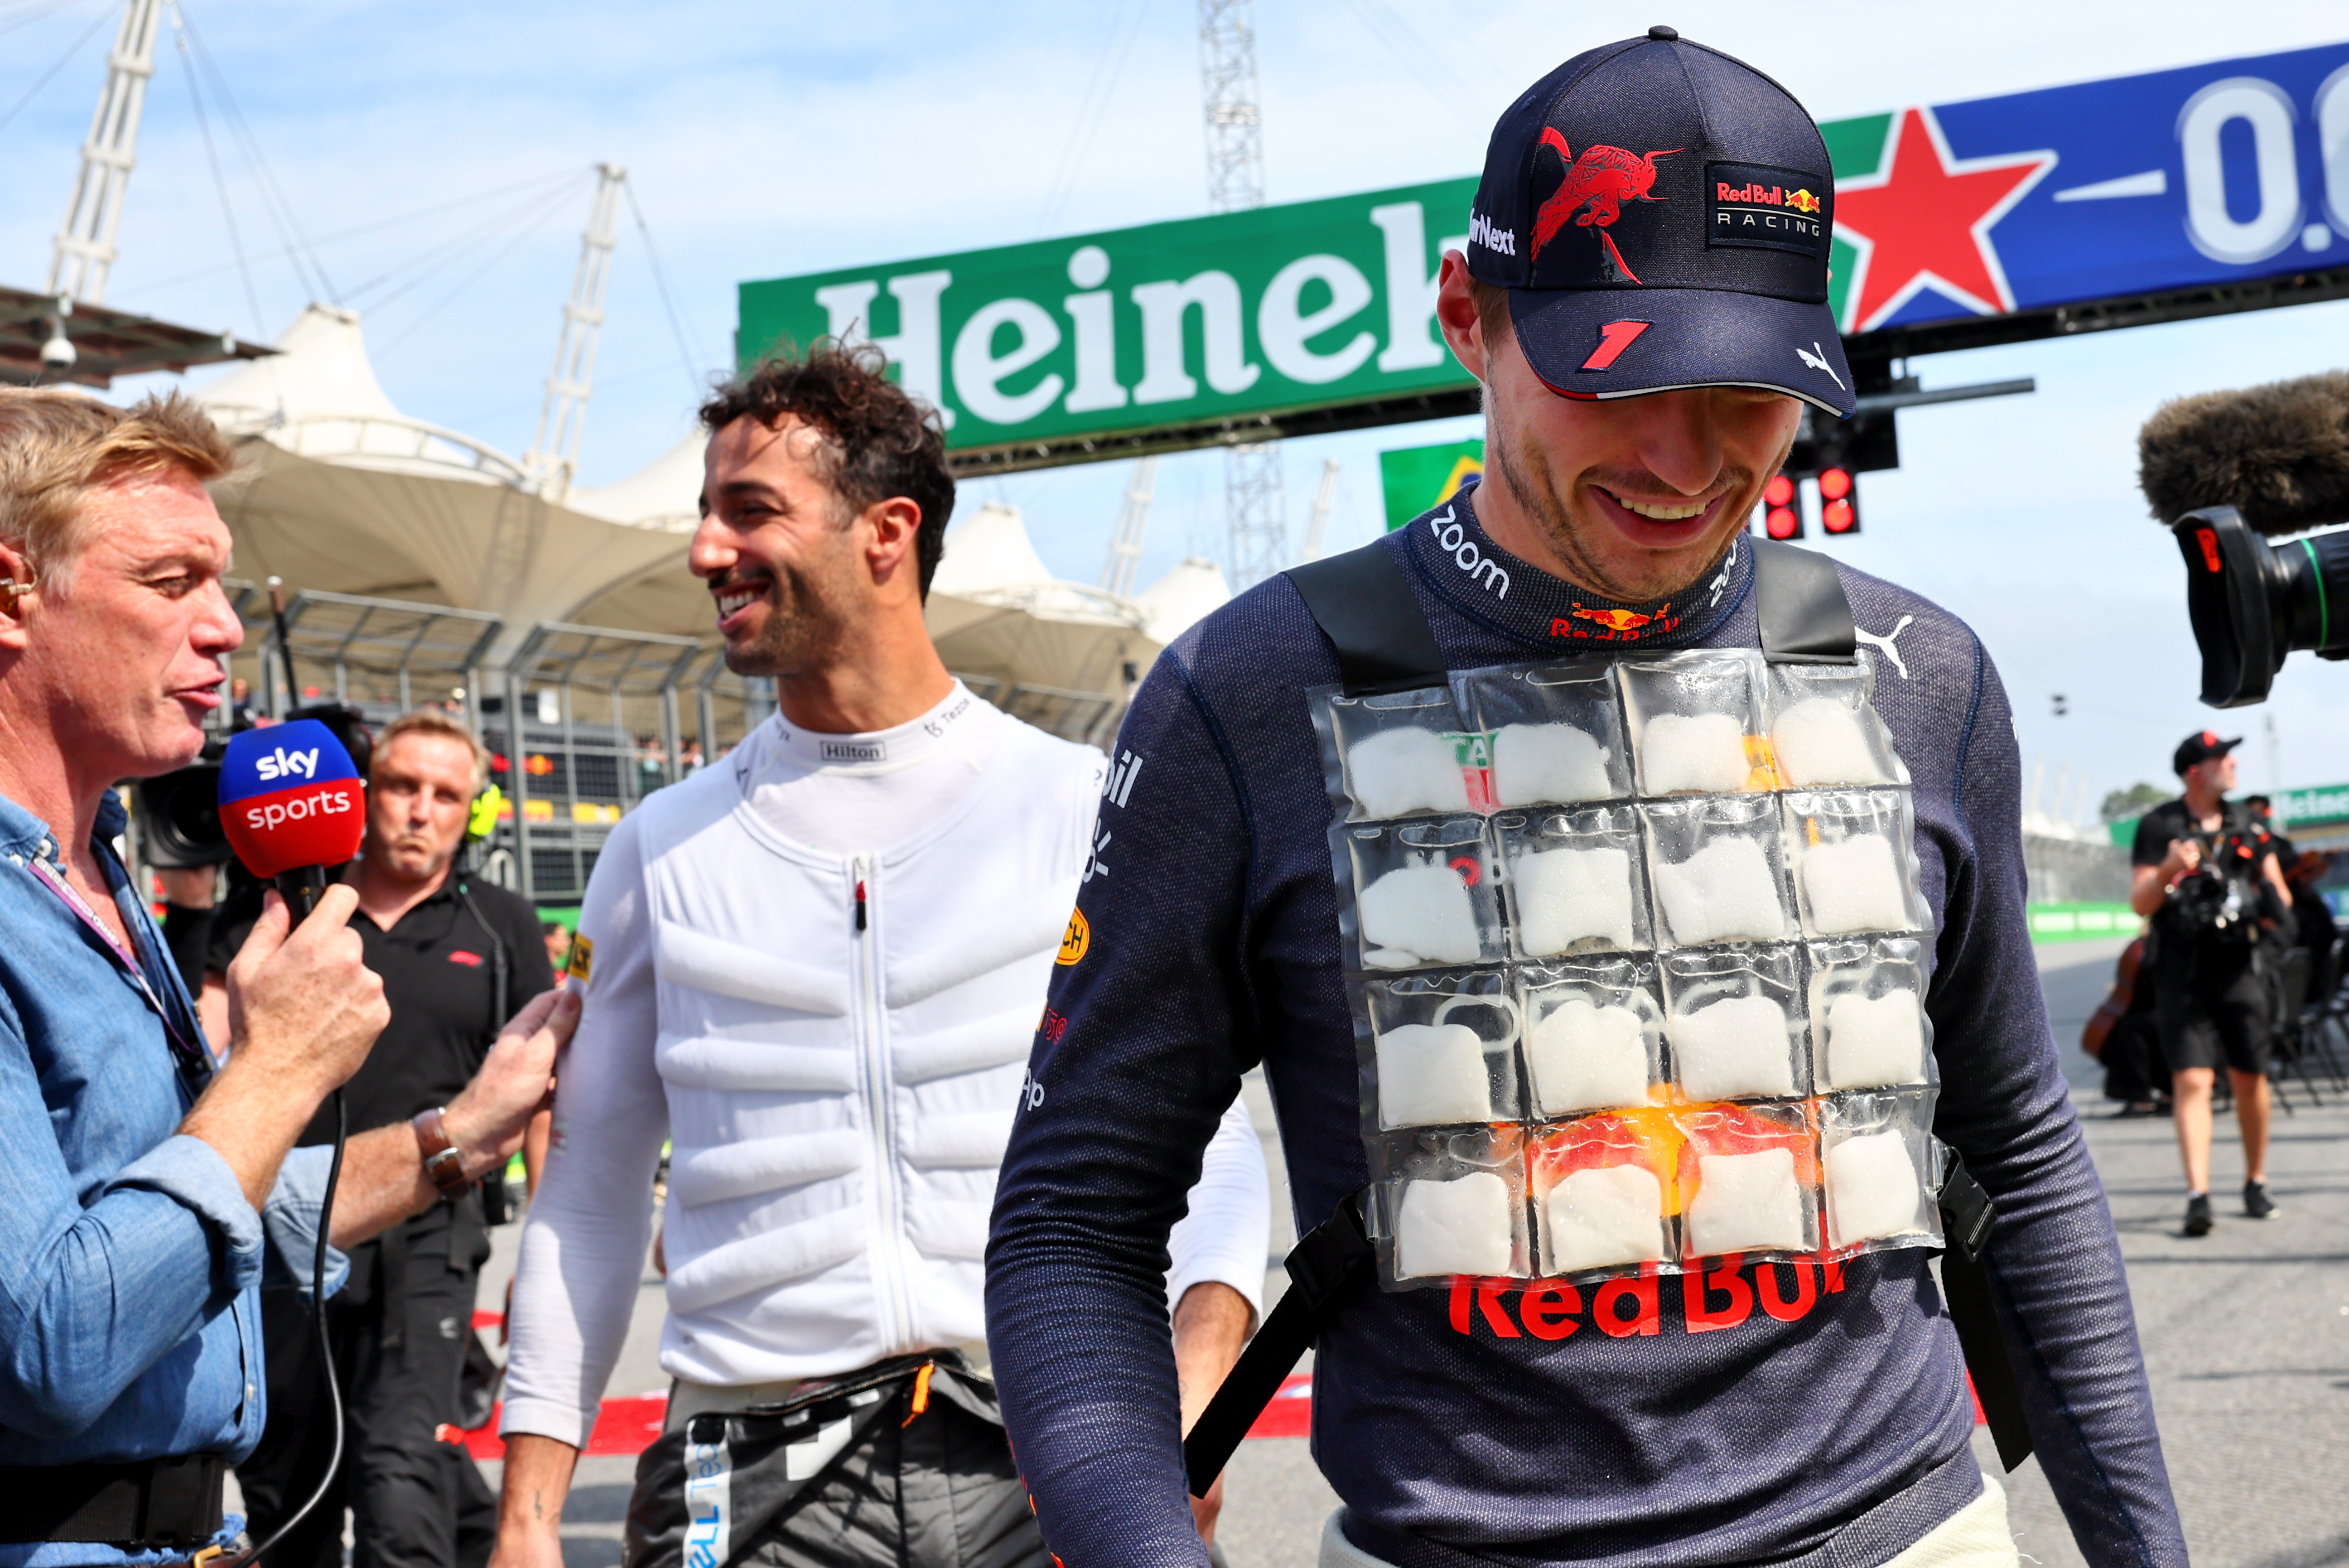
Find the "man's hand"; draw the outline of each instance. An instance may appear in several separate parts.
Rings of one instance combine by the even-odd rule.
[[[468,1176],[481,1176],[503,1164],[521,1147],[533,1118],[552,1104],[555,1057],[575,1031],[582,1006],[574,988],[559,986],[534,998],[507,1023],[474,1078],[445,1109],[442,1127],[460,1152]]]
[[[309,918],[294,929],[286,904],[274,890],[266,895],[262,913],[228,971],[227,984],[232,1049],[234,1058],[282,1076],[287,1087],[305,1093],[311,1112],[330,1090],[347,1083],[390,1018],[380,979],[365,966],[361,938],[347,926],[357,902],[354,890],[339,885],[327,888]]]
[[[462,1169],[468,1178],[492,1177],[520,1145],[524,1127],[550,1094],[554,1061],[574,1030],[581,1012],[575,994],[555,990],[536,997],[507,1023],[472,1082],[445,1108],[441,1127],[459,1152]],[[332,1220],[332,1240],[337,1247],[349,1247],[429,1207],[440,1196],[423,1166],[421,1146],[413,1126],[403,1122],[351,1137]]]
[[[534,1434],[516,1434],[507,1444],[496,1540],[489,1568],[564,1568],[559,1531],[561,1513],[579,1451],[554,1438]]]
[[[310,917],[294,929],[285,902],[272,891],[248,940],[232,964],[227,981],[231,1058],[179,1129],[215,1147],[234,1172],[248,1201],[259,1210],[274,1185],[284,1157],[327,1095],[356,1073],[390,1016],[380,981],[363,963],[360,938],[347,925],[357,901],[351,888],[329,888]]]
[[[2166,883],[2173,882],[2179,877],[2199,869],[2202,860],[2202,849],[2199,840],[2172,840],[2159,870]]]
[[[1239,1356],[1251,1327],[1252,1312],[1244,1297],[1221,1282],[1203,1282],[1187,1289],[1175,1308],[1173,1324],[1183,1432],[1186,1437]],[[1190,1499],[1195,1524],[1204,1542],[1211,1545],[1224,1495],[1224,1479],[1220,1474],[1205,1497]]]

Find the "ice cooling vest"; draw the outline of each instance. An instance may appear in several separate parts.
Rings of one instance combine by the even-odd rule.
[[[1454,1277],[1589,1280],[1643,1271],[1674,1272],[1729,1255],[1786,1259],[1940,1243],[1931,1126],[1935,1083],[1921,961],[1931,922],[1918,888],[1909,777],[1871,704],[1872,663],[1854,648],[1840,593],[1808,597],[1842,626],[1764,626],[1764,648],[1537,661],[1437,674],[1432,647],[1393,658],[1392,674],[1309,692],[1334,810],[1330,836],[1361,1068],[1361,1127],[1372,1178],[1371,1231],[1387,1289],[1450,1284]],[[1776,611],[1806,602],[1785,575],[1834,572],[1819,556],[1774,555],[1756,589]]]
[[[1334,815],[1330,836],[1371,1182],[1291,1251],[1287,1292],[1185,1439],[1190,1490],[1202,1497],[1283,1377],[1372,1272],[1385,1290],[1690,1272],[1721,1257],[1841,1259],[1870,1250],[1947,1246],[1941,1284],[1974,1386],[2007,1469],[2029,1456],[2031,1441],[1981,1256],[1995,1219],[1987,1197],[1930,1131],[1937,1084],[1921,961],[1931,921],[1919,891],[1909,776],[1870,701],[1874,677],[1831,561],[1792,547],[1753,539],[1761,647],[1447,670],[1401,566],[1377,544],[1287,573],[1337,654],[1342,684],[1308,692]]]

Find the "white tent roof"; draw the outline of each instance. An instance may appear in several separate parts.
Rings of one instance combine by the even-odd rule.
[[[314,304],[286,334],[277,356],[242,367],[202,390],[200,400],[248,452],[251,472],[222,496],[243,573],[276,573],[296,587],[427,600],[498,612],[515,624],[565,618],[672,564],[681,569],[691,523],[650,502],[683,464],[676,450],[640,474],[586,496],[600,503],[598,514],[545,501],[517,461],[481,441],[400,413],[375,379],[357,314]],[[630,496],[647,497],[643,517],[619,516]],[[707,630],[706,613],[689,629]]]
[[[1219,565],[1210,560],[1195,556],[1186,558],[1137,595],[1134,602],[1143,610],[1145,635],[1163,646],[1172,642],[1191,626],[1229,601],[1231,596]]]
[[[1017,508],[989,502],[948,532],[943,556],[932,582],[925,619],[947,665],[959,672],[1000,683],[991,697],[1009,707],[1009,688],[1019,687],[1101,695],[1122,701],[1128,686],[1127,666],[1144,670],[1160,649],[1143,630],[1144,617],[1140,606],[1097,587],[1054,579],[1034,548]]]
[[[709,437],[698,427],[646,467],[605,487],[571,487],[564,504],[588,515],[636,527],[656,527],[688,534],[698,521],[698,504],[704,475],[704,451]]]

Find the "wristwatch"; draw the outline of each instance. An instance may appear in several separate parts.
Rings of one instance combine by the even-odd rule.
[[[436,1107],[419,1113],[410,1120],[418,1136],[423,1158],[423,1168],[443,1197],[452,1199],[463,1196],[474,1184],[463,1173],[461,1157],[446,1132],[443,1123],[444,1107]]]

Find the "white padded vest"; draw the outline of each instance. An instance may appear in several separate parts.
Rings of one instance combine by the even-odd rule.
[[[993,755],[964,807],[882,857],[821,855],[780,838],[746,810],[732,770],[717,767],[648,799],[638,811],[657,989],[657,1065],[667,1092],[673,1151],[664,1229],[671,1337],[695,1361],[747,1380],[823,1375],[915,1348],[982,1342],[982,1260],[996,1179],[1045,989],[1083,869],[1105,759],[988,711]],[[755,1366],[730,1366],[734,1346],[761,1346]]]

